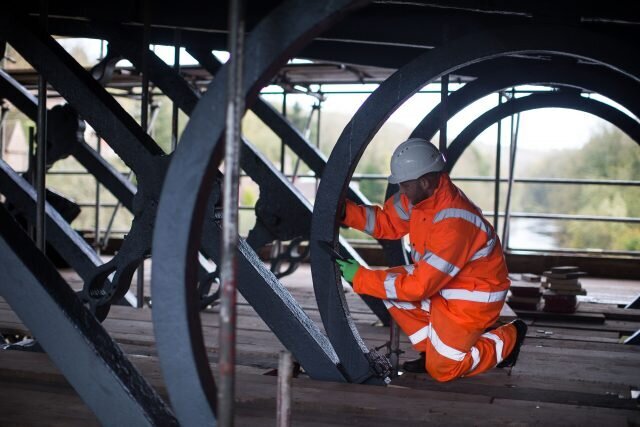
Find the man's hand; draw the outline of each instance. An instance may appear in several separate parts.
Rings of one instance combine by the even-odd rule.
[[[339,260],[335,260],[341,271],[342,275],[348,282],[352,283],[355,275],[357,271],[360,267],[359,263],[353,259],[349,259],[345,261]]]

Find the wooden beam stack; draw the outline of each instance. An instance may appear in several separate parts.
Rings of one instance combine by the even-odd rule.
[[[570,266],[559,266],[554,267],[550,270],[543,273],[544,278],[543,285],[545,289],[543,293],[544,303],[544,311],[548,312],[565,313],[574,313],[578,307],[577,295],[586,295],[586,290],[582,288],[579,278],[585,275],[586,273],[579,271],[578,267]]]
[[[538,310],[540,305],[542,292],[541,283],[541,277],[534,274],[522,273],[520,280],[512,279],[510,288],[511,294],[508,299],[507,302],[510,307],[515,310]]]

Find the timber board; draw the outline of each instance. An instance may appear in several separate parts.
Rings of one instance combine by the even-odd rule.
[[[638,411],[617,407],[600,407],[586,404],[599,402],[584,400],[576,403],[557,403],[538,400],[523,400],[526,394],[518,393],[503,397],[490,397],[485,390],[498,390],[482,383],[483,393],[458,392],[446,387],[457,383],[440,384],[431,381],[436,387],[430,391],[393,386],[381,387],[311,381],[307,379],[294,379],[292,387],[293,395],[293,425],[311,426],[316,425],[395,425],[399,423],[410,425],[423,425],[429,423],[452,425],[497,425],[508,424],[587,425],[591,419],[610,425],[628,425],[640,421]],[[0,386],[5,392],[0,392],[0,412],[6,415],[7,425],[95,425],[95,420],[87,408],[83,408],[80,401],[62,376],[44,354],[10,351],[0,352]],[[248,425],[259,420],[272,424],[275,413],[276,377],[241,373],[237,376],[237,425]],[[131,360],[161,395],[166,396],[156,358],[135,358]],[[472,377],[457,384],[472,383]],[[66,412],[67,407],[73,409],[72,415]],[[49,404],[39,405],[43,399]],[[17,416],[20,422],[14,422]]]
[[[481,375],[444,384],[434,381],[425,375],[406,374],[394,380],[390,388],[312,381],[303,375],[294,381],[293,425],[363,425],[372,426],[441,424],[446,425],[493,425],[511,424],[590,425],[596,422],[608,425],[625,425],[639,423],[637,403],[629,398],[629,392],[640,384],[640,347],[618,345],[620,334],[635,327],[638,322],[637,313],[625,312],[611,304],[582,304],[586,314],[606,317],[603,323],[592,323],[545,320],[526,320],[529,330],[517,365],[512,369],[496,369]],[[12,415],[3,419],[2,425],[94,425],[97,421],[45,355],[13,351],[0,353],[0,412]],[[267,326],[240,296],[238,307],[237,375],[237,425],[273,424],[275,415],[275,378],[261,375],[276,366],[281,345]],[[104,326],[146,378],[163,394],[164,388],[158,363],[150,309],[113,306]],[[376,325],[376,318],[356,295],[349,291],[346,295],[354,322],[369,347],[383,345],[388,339],[388,329]],[[207,354],[214,373],[217,358],[218,308],[214,307],[201,314]],[[290,291],[311,319],[323,330],[313,292],[307,287],[294,286]],[[0,333],[30,333],[4,300],[0,300]],[[401,336],[402,361],[417,356],[405,336]],[[42,399],[56,403],[37,406]],[[72,408],[73,414],[65,413],[65,408]]]

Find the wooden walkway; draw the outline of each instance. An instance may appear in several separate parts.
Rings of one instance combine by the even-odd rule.
[[[301,376],[293,381],[293,424],[307,426],[332,425],[424,425],[428,423],[443,425],[600,425],[613,426],[640,425],[639,401],[631,397],[633,392],[640,389],[640,347],[620,345],[620,337],[640,330],[640,310],[623,310],[612,304],[582,303],[576,315],[557,316],[535,313],[526,320],[530,328],[517,365],[512,369],[497,369],[482,375],[441,384],[424,375],[404,374],[385,387],[319,382]],[[0,425],[28,426],[33,425],[97,425],[97,420],[44,353],[0,351]],[[273,425],[275,418],[276,377],[263,375],[276,366],[281,345],[251,308],[241,299],[238,310],[237,373],[237,425]],[[166,396],[156,354],[150,310],[114,306],[104,325],[150,383]],[[356,295],[349,291],[347,298],[359,330],[369,347],[383,345],[388,339],[388,330],[375,325],[375,319]],[[311,318],[321,324],[313,293],[304,270],[285,280],[288,286]],[[218,315],[214,310],[202,314],[203,330],[210,360],[214,373],[217,354]],[[0,335],[30,334],[4,300],[0,300]],[[400,344],[405,351],[404,360],[416,356],[405,336]],[[73,276],[65,273],[70,282],[75,284]],[[505,311],[505,321],[511,316]]]

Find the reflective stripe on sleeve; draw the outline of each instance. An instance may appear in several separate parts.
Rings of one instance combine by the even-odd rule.
[[[402,201],[400,196],[400,192],[396,192],[394,196],[393,203],[398,216],[401,220],[405,220],[405,221],[409,220],[410,214],[409,216],[409,212],[406,211],[402,205]]]
[[[411,255],[412,259],[414,262],[418,262],[422,257],[422,255],[417,250],[413,249],[411,251]]]
[[[405,265],[403,266],[405,270],[406,270],[408,274],[413,274],[413,273],[415,270],[415,265],[411,264],[407,265]]]
[[[482,257],[486,257],[487,256],[492,252],[494,248],[496,243],[496,238],[491,238],[484,247],[479,250],[471,257],[470,261],[473,261]]]
[[[477,215],[469,211],[463,209],[455,208],[448,208],[440,211],[436,214],[432,223],[436,223],[445,219],[452,218],[460,218],[465,220],[473,224],[479,228],[483,231],[488,235],[490,234],[490,230],[481,218]]]
[[[384,283],[385,292],[388,299],[392,300],[396,300],[397,298],[397,294],[395,285],[395,281],[398,275],[399,274],[393,273],[387,273]]]
[[[413,334],[410,335],[409,338],[412,344],[416,344],[423,341],[428,338],[430,333],[431,327],[432,326],[428,325],[419,330]]]
[[[412,310],[417,308],[413,303],[409,302],[394,300],[383,300],[384,305],[388,309],[392,307],[394,307],[403,310]]]
[[[427,251],[422,257],[422,261],[423,260],[433,267],[446,274],[450,275],[451,277],[455,277],[460,270],[458,267],[450,263],[431,252]]]
[[[482,335],[482,337],[484,337],[492,340],[495,342],[496,360],[497,358],[496,365],[500,363],[503,359],[502,355],[504,343],[503,342],[498,336],[494,334],[489,332]]]
[[[464,359],[467,353],[459,351],[449,346],[443,342],[441,340],[434,329],[431,326],[429,336],[431,343],[437,352],[441,355],[449,359],[460,362]]]
[[[442,289],[439,293],[445,300],[463,300],[476,302],[489,303],[503,301],[506,297],[508,291],[487,292],[477,291],[471,291],[463,289]]]
[[[426,299],[421,301],[420,302],[420,307],[417,307],[414,303],[410,302],[394,300],[382,300],[387,310],[393,307],[397,308],[401,310],[411,310],[420,309],[429,312],[430,310],[430,299]]]
[[[371,206],[365,206],[366,214],[366,223],[365,227],[364,232],[370,235],[372,235],[374,231],[376,222],[376,216],[375,209]]]

